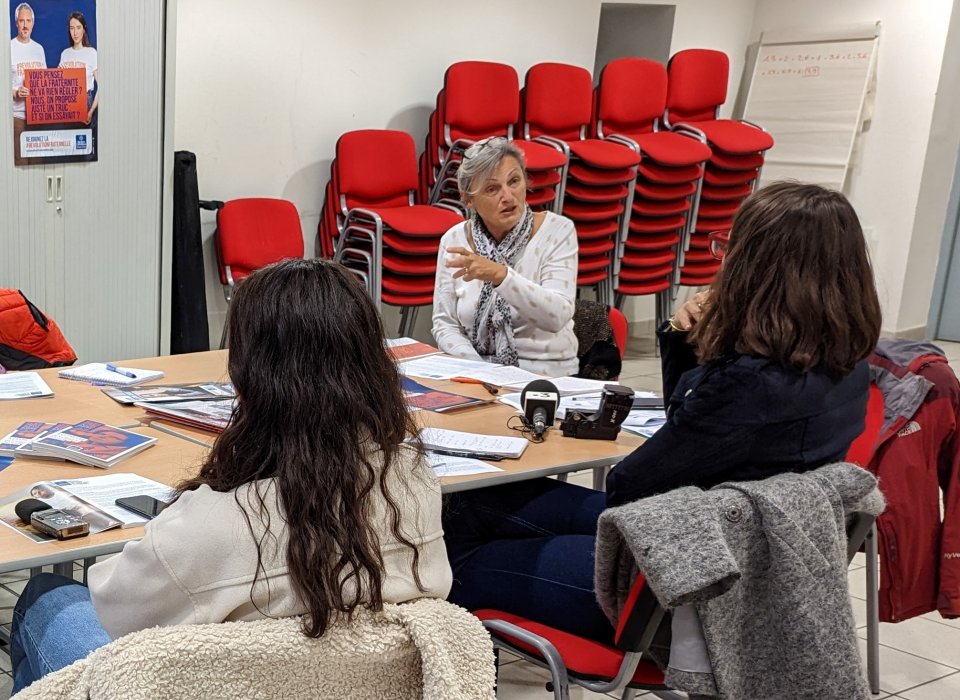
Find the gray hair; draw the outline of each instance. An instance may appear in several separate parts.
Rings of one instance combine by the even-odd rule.
[[[473,195],[478,192],[480,188],[470,189],[476,181],[485,181],[508,155],[515,158],[525,172],[526,166],[522,151],[507,138],[496,136],[478,141],[466,149],[457,173],[458,188],[462,196]]]
[[[35,18],[35,13],[31,6],[28,3],[24,2],[18,5],[15,11],[14,16],[15,21],[19,19],[19,15],[21,10],[25,9],[30,11],[31,15]]]

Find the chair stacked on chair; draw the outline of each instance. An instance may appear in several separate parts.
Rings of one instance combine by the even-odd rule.
[[[678,133],[689,133],[704,137],[712,152],[706,168],[695,225],[680,273],[680,285],[698,286],[711,283],[720,264],[710,255],[708,235],[713,230],[729,230],[734,215],[743,201],[757,187],[765,153],[774,143],[772,137],[760,127],[744,121],[718,118],[719,108],[726,99],[730,61],[724,52],[705,49],[690,49],[675,53],[668,65],[668,93],[664,119],[669,128]]]
[[[575,222],[579,241],[578,287],[597,287],[597,300],[612,304],[619,241],[627,224],[640,155],[624,145],[588,137],[592,119],[592,77],[585,68],[559,63],[540,63],[529,69],[525,81],[522,130],[525,139],[555,144],[570,155],[566,181],[563,191],[562,213]]]
[[[641,156],[629,223],[620,245],[616,293],[619,301],[625,295],[657,295],[657,323],[669,316],[674,287],[679,282],[681,266],[695,219],[706,163],[712,154],[704,138],[687,132],[661,131],[660,122],[667,102],[667,70],[661,63],[641,58],[621,58],[610,62],[602,71],[597,89],[595,130],[598,137],[626,144]]]
[[[462,220],[459,210],[446,204],[428,205],[414,204],[418,183],[417,160],[413,138],[405,132],[390,130],[360,130],[343,134],[337,143],[332,186],[328,187],[328,196],[335,193],[343,222],[334,257],[363,280],[375,302],[402,307],[400,334],[407,335],[412,328],[417,308],[432,303],[440,237],[450,228]]]
[[[504,64],[478,61],[467,61],[452,64],[445,73],[444,86],[437,98],[436,108],[431,115],[425,150],[421,157],[421,174],[420,191],[424,201],[436,202],[459,197],[456,182],[456,173],[464,151],[474,142],[492,136],[501,136],[513,139],[515,125],[519,120],[519,83],[515,68]],[[529,204],[535,209],[559,210],[559,197],[567,162],[567,156],[556,147],[529,141],[513,140],[524,154],[530,181]]]

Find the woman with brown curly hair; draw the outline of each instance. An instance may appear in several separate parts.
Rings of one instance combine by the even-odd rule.
[[[658,332],[662,356],[664,395],[668,400],[666,425],[609,472],[606,494],[549,479],[452,495],[444,516],[445,539],[456,579],[449,599],[470,609],[494,608],[520,614],[583,636],[610,641],[614,631],[593,598],[593,560],[597,518],[603,509],[688,485],[707,488],[725,481],[758,480],[784,472],[803,472],[843,458],[855,437],[862,433],[869,389],[867,358],[878,340],[881,314],[863,234],[854,210],[842,194],[813,185],[784,182],[767,186],[747,200],[735,218],[720,272],[709,291],[694,296]]]
[[[341,266],[319,260],[289,260],[261,269],[239,284],[227,318],[230,343],[228,370],[238,396],[231,423],[219,437],[197,476],[180,484],[176,501],[146,526],[142,540],[127,544],[122,553],[90,568],[88,589],[67,578],[45,573],[31,580],[18,602],[13,621],[14,691],[121,635],[149,627],[303,615],[303,634],[319,638],[331,623],[362,606],[372,609],[421,597],[445,597],[452,581],[440,530],[440,489],[419,447],[404,443],[416,431],[404,403],[397,367],[385,349],[380,315],[360,284]]]

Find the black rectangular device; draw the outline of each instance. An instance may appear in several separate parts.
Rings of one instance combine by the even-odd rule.
[[[117,498],[115,504],[150,520],[155,517],[170,504],[150,496],[142,495],[136,496]]]

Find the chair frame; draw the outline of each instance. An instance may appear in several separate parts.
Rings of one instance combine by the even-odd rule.
[[[634,674],[644,652],[648,649],[667,611],[659,605],[648,588],[644,587],[623,626],[617,642],[627,649],[615,677],[606,681],[582,679],[568,673],[560,652],[548,639],[504,620],[494,619],[483,620],[483,625],[490,631],[496,651],[505,650],[549,671],[552,677],[546,688],[553,691],[555,700],[570,700],[570,684],[576,685],[597,693],[621,693],[621,700],[630,700],[635,697],[636,689],[627,687]],[[879,641],[878,596],[879,570],[877,543],[876,517],[858,511],[852,515],[847,527],[847,561],[851,561],[862,545],[866,555],[867,591],[867,677],[872,694],[879,694]],[[656,688],[645,691],[662,700],[681,700],[687,696],[667,688]],[[505,635],[538,649],[539,658],[501,636]]]

